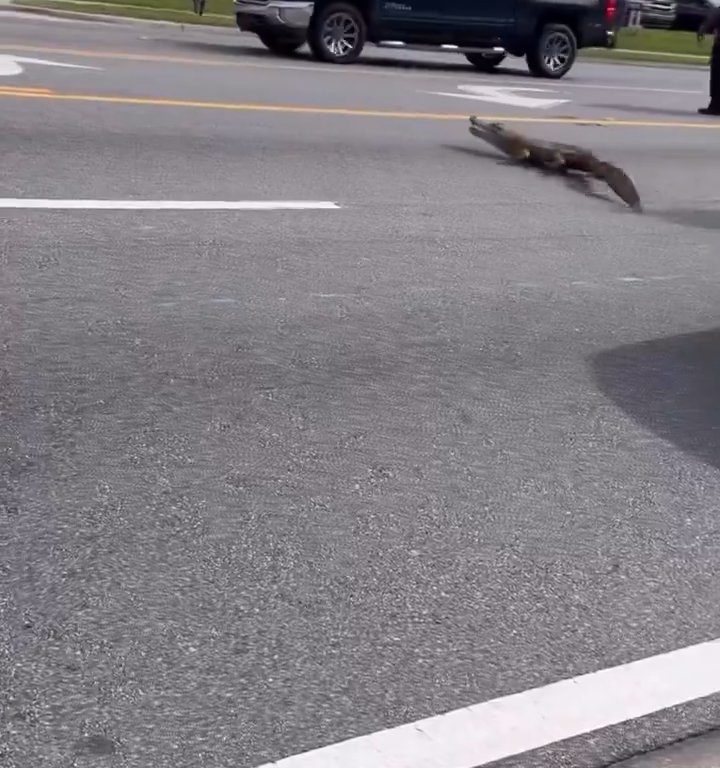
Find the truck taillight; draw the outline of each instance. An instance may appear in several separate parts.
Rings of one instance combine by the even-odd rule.
[[[618,10],[618,0],[605,0],[605,18],[607,23],[611,24],[615,22]]]

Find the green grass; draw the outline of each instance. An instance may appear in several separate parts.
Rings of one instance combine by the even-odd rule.
[[[584,49],[579,53],[583,58],[606,61],[652,63],[660,65],[675,64],[707,66],[711,50],[711,42],[707,37],[702,43],[698,43],[696,35],[692,33],[666,30],[636,29],[625,28],[619,31],[616,49]]]
[[[711,50],[711,40],[707,37],[702,43],[698,43],[695,33],[664,30],[636,29],[622,29],[619,34],[616,49],[584,49],[580,55],[586,58],[608,61],[619,61],[664,64],[677,64],[707,66]]]
[[[98,0],[98,4],[113,6],[131,6],[136,9],[170,10],[184,12],[192,12],[192,0]],[[205,11],[208,13],[227,15],[232,15],[232,0],[207,0]],[[38,5],[45,4],[37,1],[32,4]],[[24,0],[19,0],[22,4]]]
[[[691,56],[703,55],[709,57],[711,49],[711,39],[707,35],[703,43],[699,44],[695,33],[678,31],[624,28],[619,32],[617,48],[656,53],[658,52],[680,54],[685,54]]]
[[[199,16],[192,11],[192,0],[102,0],[102,2],[94,2],[83,0],[16,0],[16,4],[35,7],[86,13],[176,22],[190,24],[201,24],[217,26],[235,26],[233,11],[232,0],[208,0],[203,16]]]
[[[234,26],[232,0],[208,0],[203,17],[193,14],[191,0],[104,0],[97,2],[82,0],[15,0],[16,4],[48,8],[118,16],[220,26]],[[661,30],[631,29],[620,30],[616,49],[582,49],[581,56],[586,59],[596,59],[606,61],[622,61],[687,64],[707,66],[712,41],[708,38],[700,45],[694,33]]]

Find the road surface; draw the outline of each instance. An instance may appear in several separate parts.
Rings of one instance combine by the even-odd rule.
[[[708,70],[580,64],[560,83],[531,80],[520,62],[485,76],[452,58],[373,52],[353,67],[322,66],[304,56],[279,60],[235,32],[146,24],[72,22],[4,13],[0,25],[0,62],[23,71],[0,77],[0,196],[7,206],[0,211],[3,460],[0,535],[0,689],[5,717],[1,745],[8,768],[72,765],[247,767],[720,637],[718,350],[720,124],[695,114],[706,102]],[[600,185],[584,186],[510,165],[466,132],[470,113],[505,119],[533,135],[584,144],[629,171],[641,192],[646,213],[634,214]],[[506,766],[606,765],[720,724],[717,696],[508,758]],[[338,207],[255,211],[153,211],[156,201],[325,201]],[[51,210],[57,200],[151,201],[146,210]],[[25,209],[27,199],[43,199],[51,209]],[[529,107],[517,97],[556,100]]]

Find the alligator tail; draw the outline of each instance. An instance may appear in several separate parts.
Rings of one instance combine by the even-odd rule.
[[[629,206],[635,210],[641,211],[642,207],[639,194],[631,178],[620,168],[610,163],[604,162],[599,162],[593,174],[598,179],[604,180],[613,191]]]

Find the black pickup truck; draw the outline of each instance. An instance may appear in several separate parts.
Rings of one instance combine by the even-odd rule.
[[[366,43],[388,48],[417,49],[464,54],[468,61],[481,71],[491,71],[509,55],[525,57],[530,71],[535,77],[562,78],[573,66],[579,49],[585,47],[613,47],[624,12],[625,0],[314,0],[235,0],[234,8],[239,29],[256,34],[267,48],[280,55],[291,54],[306,42],[318,60],[345,65],[358,59]]]

